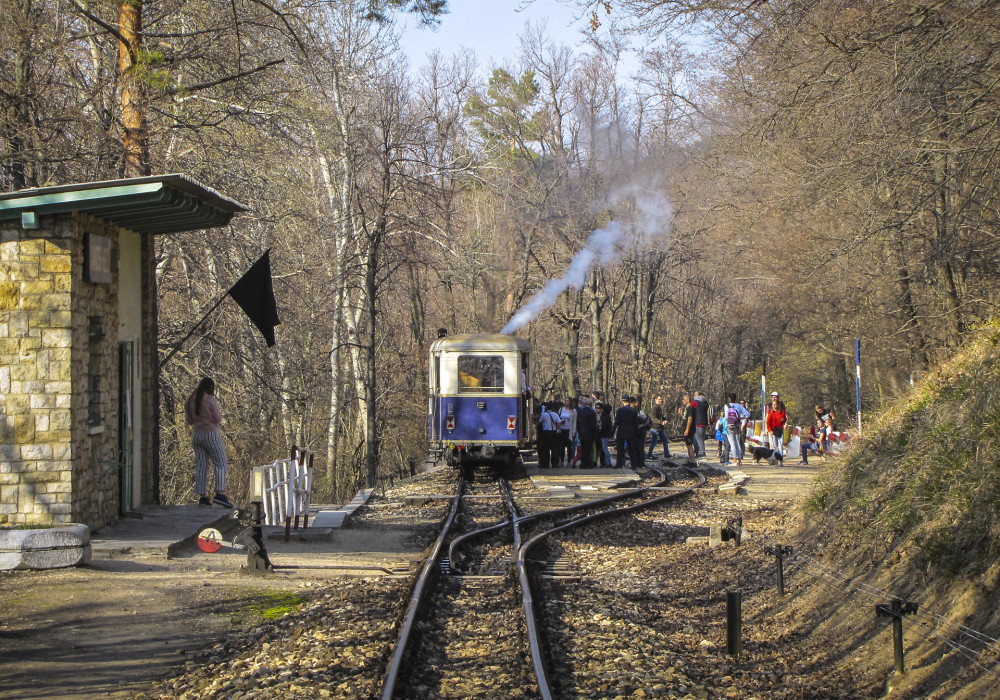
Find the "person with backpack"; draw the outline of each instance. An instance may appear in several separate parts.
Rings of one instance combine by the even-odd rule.
[[[638,396],[631,396],[630,405],[636,410],[638,415],[636,443],[642,459],[639,466],[645,466],[645,453],[644,448],[646,437],[652,426],[651,418],[645,412],[641,410],[641,404]]]
[[[737,401],[735,392],[729,394],[729,401],[723,409],[723,416],[726,436],[729,444],[731,454],[735,459],[737,468],[742,466],[743,451],[740,447],[739,435],[743,425],[750,417],[750,412]]]
[[[719,412],[714,424],[715,432],[715,438],[717,442],[717,458],[720,464],[724,466],[728,463],[728,451],[729,453],[728,442],[724,433],[725,423],[723,413]]]

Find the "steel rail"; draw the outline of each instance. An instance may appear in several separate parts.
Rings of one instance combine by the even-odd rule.
[[[517,513],[512,496],[509,492],[509,482],[502,478],[500,486],[512,516],[494,524],[464,534],[451,541],[448,553],[449,561],[454,569],[455,551],[469,540],[503,529],[511,525],[512,520],[516,520],[520,523],[525,524],[541,518],[558,517],[577,510],[595,507],[599,507],[603,504],[625,499],[647,491],[649,487],[644,487],[625,490],[610,496],[552,510],[521,516]],[[667,482],[667,477],[660,469],[653,467],[648,467],[660,475],[661,480],[653,486],[661,486]]]
[[[453,571],[456,570],[455,565],[455,550],[467,540],[494,532],[510,526],[512,520],[508,518],[500,522],[489,526],[466,533],[452,540],[449,546],[448,555],[450,567]]]
[[[464,479],[459,481],[449,514],[416,581],[400,632],[382,684],[381,700],[391,700],[395,697],[396,684],[406,655],[407,647],[431,578],[438,569],[437,562],[446,537],[453,525],[462,499],[465,483]]]
[[[532,587],[526,559],[522,554],[528,545],[521,542],[521,526],[542,517],[555,517],[587,507],[597,507],[648,491],[647,487],[565,508],[527,516],[517,517],[511,501],[512,515],[514,522],[514,533],[516,558],[515,563],[522,594],[522,607],[525,620],[529,649],[539,694],[542,700],[552,700],[552,694],[548,677],[548,672],[543,653],[543,647],[537,621]],[[667,481],[666,475],[660,470],[653,468],[661,477],[660,486]]]
[[[522,590],[522,605],[526,621],[530,655],[535,672],[540,696],[545,700],[551,700],[553,696],[549,686],[548,673],[543,653],[541,639],[538,633],[534,602],[527,560],[527,553],[540,542],[551,535],[593,520],[638,510],[692,493],[706,482],[706,477],[690,468],[683,467],[700,479],[698,485],[679,491],[673,492],[636,504],[619,508],[613,508],[579,517],[537,534],[517,548],[516,566]],[[515,521],[515,538],[519,537],[520,519]],[[652,468],[663,476],[661,484],[667,479],[660,470]],[[649,491],[647,487],[638,491]],[[608,501],[618,499],[602,499]]]

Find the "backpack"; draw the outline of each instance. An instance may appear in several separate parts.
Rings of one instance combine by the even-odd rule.
[[[739,413],[733,404],[727,404],[725,415],[726,427],[735,427],[740,423]]]
[[[648,415],[643,412],[644,411],[639,411],[638,415],[639,419],[638,425],[638,429],[642,430],[646,430],[651,429],[652,423]]]

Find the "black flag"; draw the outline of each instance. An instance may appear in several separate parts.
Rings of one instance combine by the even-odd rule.
[[[277,313],[276,302],[273,290],[269,252],[269,248],[231,288],[227,294],[233,298],[263,335],[269,348],[275,344],[274,327],[280,324]]]

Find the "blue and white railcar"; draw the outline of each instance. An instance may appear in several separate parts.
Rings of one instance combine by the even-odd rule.
[[[455,465],[474,460],[487,460],[514,463],[520,450],[528,448],[534,436],[529,387],[531,378],[530,345],[529,341],[501,334],[459,334],[440,337],[431,344],[429,380],[429,432],[431,455]]]

